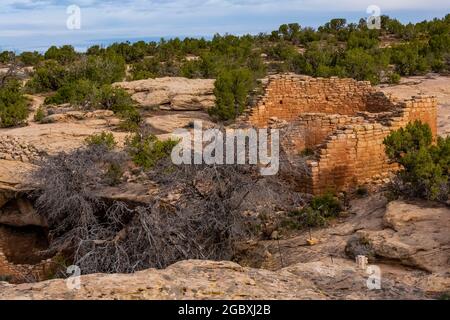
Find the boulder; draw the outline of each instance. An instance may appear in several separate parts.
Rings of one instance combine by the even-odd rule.
[[[142,106],[145,107],[161,107],[161,109],[171,109],[170,105],[171,101],[168,91],[158,90],[153,91],[139,92],[134,93],[130,90],[130,94],[132,94],[132,98]]]
[[[110,110],[96,110],[91,112],[75,111],[69,111],[62,113],[57,113],[51,114],[45,117],[40,123],[47,123],[66,122],[74,120],[79,121],[87,119],[102,119],[112,117],[114,116],[114,112]]]
[[[215,99],[214,94],[214,79],[190,79],[179,77],[164,77],[166,78],[149,79],[127,82],[114,83],[114,86],[122,88],[131,94],[133,99],[142,107],[156,107],[165,110],[193,111],[198,110],[206,110],[214,106]]]
[[[19,161],[15,161],[5,160],[0,159],[0,191],[3,191],[3,195],[5,196],[5,192],[9,193],[12,192],[16,192],[29,189],[26,185],[27,183],[27,177],[30,172],[35,169],[35,166],[31,164]]]
[[[388,204],[383,218],[384,230],[359,230],[349,241],[346,248],[347,255],[354,256],[360,254],[364,254],[375,260],[387,260],[396,261],[406,266],[410,266],[431,272],[443,272],[448,271],[450,260],[450,209],[444,206],[430,204],[426,206],[422,203],[410,203],[399,201],[395,201]]]
[[[14,199],[7,205],[0,209],[0,225],[6,225],[15,227],[36,226],[43,227],[45,228],[49,226],[46,220],[36,212],[31,203],[28,199],[18,198],[19,199]]]
[[[27,185],[27,176],[34,170],[35,166],[28,163],[17,161],[0,160],[0,224],[5,224],[13,226],[25,226],[29,225],[42,226],[46,226],[46,222],[37,214],[31,204],[26,198],[22,198],[21,195],[30,191],[32,187]]]
[[[96,111],[86,113],[84,116],[84,118],[107,118],[112,117],[114,116],[114,112],[110,110],[94,110]]]
[[[42,119],[41,123],[48,124],[46,123],[64,122],[68,120],[69,118],[69,116],[63,113],[59,113],[61,114],[53,114],[49,115]]]

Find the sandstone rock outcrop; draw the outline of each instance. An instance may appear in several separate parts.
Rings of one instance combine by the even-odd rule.
[[[206,113],[199,111],[185,111],[183,112],[171,112],[168,114],[155,115],[150,117],[145,118],[145,123],[155,129],[157,133],[163,133],[161,134],[171,133],[178,129],[185,128],[192,128],[194,121],[201,121],[204,129],[205,129],[209,126],[214,126],[214,124]]]
[[[329,227],[304,231],[290,235],[287,230],[282,230],[281,239],[277,241],[267,240],[243,245],[237,261],[243,265],[273,270],[277,270],[301,263],[305,264],[320,261],[334,264],[338,261],[344,260],[352,266],[356,255],[365,255],[369,257],[369,263],[380,267],[382,274],[382,282],[388,279],[413,286],[431,295],[437,295],[450,290],[450,255],[448,241],[449,220],[450,209],[424,202],[408,203],[401,201],[388,202],[382,193],[365,198],[352,200],[347,217],[334,221]],[[312,246],[307,243],[310,237],[319,240]],[[330,280],[329,288],[340,283]]]
[[[450,277],[450,209],[442,206],[426,207],[421,204],[407,203],[400,201],[395,201],[388,204],[383,220],[384,229],[375,231],[371,230],[361,230],[356,233],[347,246],[347,252],[354,255],[365,253],[363,252],[355,252],[355,243],[358,243],[367,250],[366,255],[371,256],[374,261],[381,260],[395,260],[402,264],[431,272],[449,272]]]
[[[114,115],[114,112],[110,110],[96,110],[91,112],[75,111],[70,111],[63,113],[59,113],[51,114],[45,117],[41,122],[42,123],[67,122],[68,121],[74,120],[97,119],[103,119],[115,116]]]
[[[38,215],[32,204],[28,199],[20,197],[16,199],[14,198],[10,199],[10,204],[6,206],[0,206],[0,225],[7,225],[17,227],[36,226],[43,227],[47,227],[47,223],[42,216]]]
[[[0,209],[11,200],[15,198],[17,194],[23,190],[28,189],[21,184],[25,181],[25,175],[32,171],[33,166],[30,164],[16,161],[12,161],[4,160],[0,159]]]
[[[176,110],[185,111],[206,110],[214,106],[215,99],[214,94],[214,84],[215,80],[211,79],[190,79],[179,77],[163,77],[165,78],[150,79],[127,82],[114,83],[114,86],[121,87],[131,94],[133,99],[142,107],[156,107],[163,110]]]
[[[27,190],[26,181],[27,174],[31,172],[34,167],[32,164],[18,161],[12,161],[0,159],[0,190],[10,190],[14,191]]]
[[[14,280],[27,281],[39,279],[42,274],[46,273],[51,264],[45,256],[41,256],[40,251],[46,247],[41,244],[46,242],[46,238],[43,234],[43,230],[47,225],[46,221],[36,213],[32,205],[25,195],[33,188],[27,184],[27,175],[35,168],[32,164],[19,161],[0,160],[0,276],[9,280]]]
[[[327,262],[321,261],[294,265],[276,272],[260,269],[245,268],[231,262],[191,261],[178,262],[164,270],[151,269],[130,275],[120,274],[98,275],[89,275],[80,277],[80,290],[69,290],[65,280],[54,280],[31,284],[12,285],[0,282],[0,299],[124,299],[128,300],[149,299],[280,299],[286,300],[293,299],[393,299],[424,298],[425,296],[413,287],[392,281],[387,279],[382,290],[369,290],[366,285],[367,275],[344,261]]]

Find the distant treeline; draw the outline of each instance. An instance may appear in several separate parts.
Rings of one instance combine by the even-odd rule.
[[[16,62],[26,66],[34,66],[35,70],[31,81],[27,83],[28,90],[36,92],[56,91],[74,81],[87,80],[99,86],[127,78],[131,80],[169,76],[182,76],[190,78],[218,78],[216,85],[217,106],[211,112],[221,119],[235,118],[248,101],[249,93],[255,89],[258,80],[269,73],[292,72],[319,77],[350,77],[360,80],[367,80],[375,84],[382,82],[397,83],[401,76],[419,75],[429,72],[447,73],[450,69],[450,13],[443,18],[415,23],[403,24],[386,16],[381,16],[381,30],[368,29],[365,19],[357,23],[349,23],[344,19],[334,19],[316,29],[304,27],[297,23],[281,25],[278,30],[268,33],[240,36],[216,34],[211,40],[192,38],[164,40],[157,42],[116,43],[107,47],[91,46],[86,53],[77,53],[72,46],[51,47],[43,55],[36,52],[24,52],[17,56],[12,52],[0,52],[0,63]]]

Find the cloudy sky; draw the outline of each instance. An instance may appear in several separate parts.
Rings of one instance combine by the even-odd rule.
[[[381,14],[387,14],[404,22],[415,22],[436,17],[442,17],[450,12],[450,2],[446,0],[288,0],[104,0],[0,0],[0,50],[44,50],[51,45],[71,44],[81,50],[93,44],[105,44],[125,40],[156,39],[160,37],[187,36],[210,36],[216,33],[229,33],[238,34],[268,32],[275,29],[282,23],[297,22],[304,26],[316,27],[335,17],[342,17],[355,22],[362,17],[367,17],[366,9],[370,5],[377,5],[381,10]],[[78,5],[81,10],[81,30],[68,30],[67,25],[68,14],[66,9],[71,5]]]

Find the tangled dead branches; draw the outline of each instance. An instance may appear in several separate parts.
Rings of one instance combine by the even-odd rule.
[[[129,159],[128,154],[97,147],[88,147],[50,157],[44,161],[34,176],[39,191],[36,197],[36,206],[39,212],[47,218],[50,227],[51,249],[55,252],[64,252],[74,264],[79,266],[84,274],[100,272],[107,273],[129,273],[152,267],[162,268],[181,260],[194,259],[229,260],[233,258],[236,243],[254,237],[261,223],[261,214],[290,209],[303,203],[303,199],[297,194],[289,190],[275,177],[263,177],[256,166],[246,165],[188,165],[174,166],[169,158],[159,162],[152,170],[147,172],[148,178],[159,187],[151,203],[127,203],[98,196],[96,192],[105,184],[105,168],[113,162],[125,168]]]

